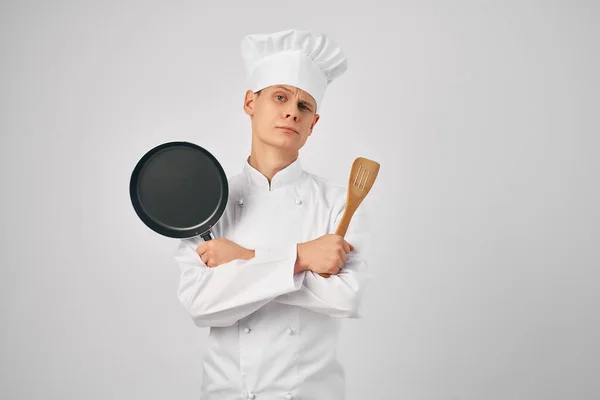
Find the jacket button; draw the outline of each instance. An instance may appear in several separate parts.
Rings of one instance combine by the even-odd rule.
[[[255,394],[251,392],[250,392],[248,396],[249,399],[253,399],[255,398]]]
[[[250,328],[246,328],[244,329],[245,333],[250,333],[251,329]]]
[[[286,395],[286,399],[291,400],[293,397],[291,393],[287,393]]]
[[[299,205],[303,203],[302,202],[298,197],[295,201],[295,204]]]
[[[290,334],[294,333],[293,332],[293,331],[289,326],[287,329],[287,333]]]
[[[244,204],[243,199],[239,199],[238,202],[238,203],[240,206]]]

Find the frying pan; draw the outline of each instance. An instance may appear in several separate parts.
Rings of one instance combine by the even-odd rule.
[[[130,184],[130,198],[135,211],[144,224],[155,232],[170,238],[189,238],[200,235],[205,241],[213,239],[211,229],[220,219],[226,207],[229,195],[228,180],[222,167],[216,158],[206,149],[193,143],[181,141],[174,141],[159,145],[146,152],[137,163],[131,175]]]

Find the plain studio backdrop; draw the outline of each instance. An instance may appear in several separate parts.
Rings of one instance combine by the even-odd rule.
[[[299,157],[309,172],[346,184],[353,159],[360,156],[381,162],[380,175],[364,204],[371,209],[373,241],[367,257],[375,277],[366,295],[362,320],[345,320],[338,353],[347,370],[348,399],[465,400],[600,399],[600,328],[598,108],[600,104],[598,2],[348,1],[299,2],[17,1],[3,1],[0,10],[0,108],[2,193],[0,399],[198,399],[201,360],[208,328],[196,328],[175,295],[180,272],[172,257],[178,241],[157,235],[140,221],[131,206],[128,189],[130,175],[138,159],[149,149],[166,141],[183,140],[200,144],[215,154],[229,175],[240,172],[250,149],[250,121],[242,107],[246,84],[238,43],[244,35],[294,28],[326,32],[345,49],[350,64],[346,74],[332,83],[325,96],[320,120]]]

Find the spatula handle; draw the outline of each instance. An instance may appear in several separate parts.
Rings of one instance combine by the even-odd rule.
[[[347,231],[353,215],[355,211],[355,207],[347,207],[344,213],[336,230],[336,234],[345,237],[345,235]]]
[[[345,236],[353,215],[357,208],[353,207],[347,206],[342,217],[340,222],[336,230],[336,234],[345,237]],[[331,274],[323,273],[318,274],[326,278],[330,277]]]

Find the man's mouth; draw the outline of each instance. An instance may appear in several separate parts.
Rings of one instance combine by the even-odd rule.
[[[293,132],[297,134],[298,134],[298,132],[295,128],[282,126],[276,128],[281,129],[288,131],[289,132]]]

